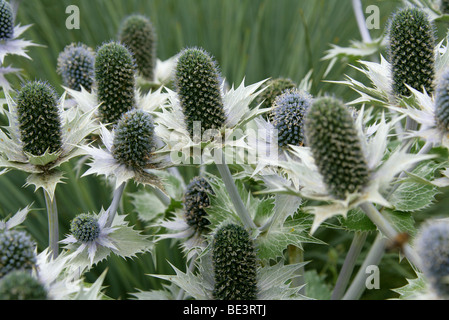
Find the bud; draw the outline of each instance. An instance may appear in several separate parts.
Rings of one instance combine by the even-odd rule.
[[[307,109],[309,108],[312,102],[311,96],[306,93],[301,92],[297,89],[288,89],[278,96],[277,96],[273,104],[274,108],[271,114],[273,127],[278,130],[278,146],[282,148],[291,145],[299,146],[304,144],[304,120]]]
[[[219,229],[213,239],[213,259],[215,279],[213,294],[214,299],[219,300],[255,300],[257,297],[257,269],[255,248],[253,242],[250,238],[248,233],[243,227],[233,224],[229,224]]]
[[[115,124],[120,119],[121,115],[135,107],[135,64],[132,55],[126,47],[116,42],[110,42],[103,45],[97,50],[95,62],[95,79],[97,87],[98,101],[102,103],[99,108],[102,123],[110,123]]]
[[[39,280],[32,276],[30,273],[21,271],[12,271],[0,280],[0,300],[47,300],[47,291],[43,285],[39,281]]]
[[[150,114],[144,111],[135,109],[124,114],[116,126],[112,150],[114,158],[120,163],[132,168],[136,169],[140,168],[144,170],[151,161],[151,154],[155,151],[156,147],[154,139],[154,127],[153,120]]]
[[[10,5],[7,1],[3,0],[1,0],[0,3],[0,40],[7,40],[12,38],[13,37],[14,25],[14,18],[12,9]]]
[[[187,186],[186,191],[184,197],[184,205],[185,215],[186,221],[188,225],[193,227],[200,233],[207,229],[207,227],[210,223],[207,217],[207,212],[204,210],[210,206],[209,194],[214,194],[212,188],[206,179],[198,176],[193,178]]]
[[[45,82],[39,81],[34,81],[23,85],[17,96],[17,110],[20,134],[23,145],[23,151],[28,152],[35,156],[42,156],[47,150],[51,153],[59,151],[62,146],[61,119],[60,118],[57,95],[53,88]]]
[[[436,88],[435,101],[435,118],[437,126],[444,132],[449,132],[449,71],[446,71],[441,77]]]
[[[344,104],[338,100],[330,97],[326,97],[315,100],[311,106],[306,116],[305,125],[306,144],[310,147],[318,169],[321,174],[330,194],[339,199],[345,199],[347,195],[358,191],[368,184],[369,176],[369,170],[365,159],[352,114]]]
[[[84,242],[88,242],[93,241],[99,237],[100,231],[100,227],[97,218],[92,215],[88,214],[80,214],[74,218],[71,222],[70,226],[70,230],[73,236],[79,241]]]
[[[390,39],[389,48],[389,52],[390,62],[392,66],[393,84],[393,93],[399,96],[409,96],[411,93],[405,85],[406,84],[421,92],[424,88],[429,93],[433,92],[434,68],[434,51],[435,41],[434,28],[425,12],[417,8],[407,8],[399,11],[393,17],[390,26],[389,35]]]
[[[422,227],[415,241],[416,249],[421,261],[422,269],[423,274],[430,283],[431,286],[440,297],[444,299],[449,299],[449,223],[446,221],[434,221]]]
[[[201,122],[201,135],[205,130],[214,129],[219,129],[223,127],[226,120],[220,88],[219,79],[219,75],[216,64],[212,59],[208,53],[201,49],[195,48],[190,48],[181,52],[177,63],[175,75],[175,83],[188,130],[193,138],[193,126],[195,121]]]
[[[95,58],[95,52],[84,44],[78,44],[72,43],[64,48],[64,50],[59,54],[57,62],[57,71],[62,77],[63,85],[71,89],[80,91],[82,87],[88,91],[91,91],[95,74],[94,70]]]
[[[21,270],[30,271],[36,265],[36,257],[35,252],[36,244],[26,232],[12,229],[0,232],[0,279],[10,272],[16,270]]]
[[[127,46],[132,53],[136,62],[139,73],[146,79],[152,81],[154,78],[154,72],[157,58],[156,51],[156,47],[157,37],[153,26],[150,20],[146,17],[141,15],[136,14],[127,17],[122,23],[119,33],[119,38],[122,43]]]

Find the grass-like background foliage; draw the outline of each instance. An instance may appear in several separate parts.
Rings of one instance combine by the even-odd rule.
[[[355,78],[359,75],[347,64],[337,63],[325,77],[329,62],[322,60],[331,43],[347,47],[353,39],[361,39],[350,0],[121,0],[28,0],[21,1],[16,21],[23,25],[34,24],[23,36],[46,47],[31,47],[28,52],[33,61],[17,57],[6,57],[6,63],[23,69],[27,80],[41,79],[47,81],[61,94],[62,80],[56,71],[58,54],[71,42],[81,42],[95,49],[105,42],[118,39],[118,32],[121,21],[127,16],[134,13],[144,14],[150,18],[157,33],[157,57],[164,61],[186,47],[199,46],[211,53],[220,67],[221,72],[228,82],[238,84],[245,78],[247,85],[268,78],[286,77],[298,83],[311,69],[313,84],[310,93],[315,96],[321,93],[330,92],[337,97],[349,102],[355,93],[342,86],[326,82],[322,80],[343,80],[344,75],[348,74]],[[94,281],[106,267],[108,271],[105,282],[109,297],[126,299],[137,289],[148,290],[161,288],[161,280],[146,275],[152,273],[173,274],[169,261],[181,270],[185,270],[185,261],[178,247],[165,240],[157,245],[152,257],[150,252],[128,261],[112,256],[89,272],[88,281]],[[60,238],[69,232],[70,222],[78,213],[98,212],[110,204],[112,192],[102,179],[93,176],[79,177],[87,168],[82,168],[78,176],[74,168],[76,162],[72,161],[61,168],[66,172],[66,183],[57,187],[56,196],[60,218]],[[41,192],[34,193],[33,187],[23,187],[26,175],[16,170],[0,176],[0,219],[33,202],[33,210],[24,224],[36,241],[40,251],[48,245],[48,229],[44,198]],[[334,284],[351,241],[351,234],[340,230],[321,229],[314,235],[330,245],[305,244],[305,261],[312,260],[307,268],[314,268],[325,277],[328,283]],[[406,283],[396,281],[398,274],[401,280],[413,274],[406,263],[397,264],[397,254],[386,254],[381,265],[380,290],[366,290],[362,299],[383,299],[396,296],[388,289],[401,286]],[[371,30],[373,39],[380,36],[393,10],[402,3],[398,1],[372,1],[363,1],[364,7],[375,3],[380,9],[380,30]],[[121,212],[128,212],[131,223],[137,228],[143,228],[132,206],[130,192],[139,188],[130,183],[123,198]],[[68,30],[65,25],[67,17],[66,7],[74,4],[80,8],[80,29]],[[415,219],[427,217],[446,205],[442,200],[439,205],[415,215]],[[195,168],[181,168],[187,183],[197,172]],[[13,82],[15,90],[20,87],[20,80]]]

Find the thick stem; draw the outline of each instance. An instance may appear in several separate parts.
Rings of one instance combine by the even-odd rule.
[[[59,229],[58,216],[58,212],[55,195],[51,198],[47,191],[44,190],[44,195],[47,209],[49,234],[49,246],[51,250],[53,259],[57,257],[59,253]]]
[[[236,211],[246,228],[251,229],[255,229],[256,227],[247,210],[243,203],[231,174],[229,168],[226,163],[224,155],[221,150],[217,150],[215,155],[216,159],[215,163],[218,170],[222,178],[230,197]],[[221,154],[221,159],[219,156]]]
[[[300,248],[296,246],[290,244],[287,248],[289,264],[293,264],[300,263],[304,262],[304,251]],[[304,267],[301,267],[298,271],[297,276],[292,280],[291,285],[293,287],[302,287],[298,292],[301,294],[305,294],[305,272]]]
[[[369,252],[364,262],[360,268],[356,276],[342,299],[345,300],[355,300],[359,299],[366,287],[366,281],[367,277],[366,273],[368,266],[378,266],[380,262],[385,251],[386,244],[388,240],[379,233]]]
[[[343,265],[338,277],[337,282],[331,296],[331,300],[337,300],[341,299],[348,284],[356,263],[358,257],[365,243],[367,236],[367,232],[355,232],[350,248],[346,257]]]
[[[112,202],[107,210],[108,214],[108,218],[105,227],[109,227],[111,226],[117,212],[123,192],[126,186],[126,182],[123,182],[114,192]]]
[[[367,43],[373,42],[372,41],[372,40],[368,29],[366,25],[366,21],[364,15],[362,7],[362,4],[360,0],[352,0],[352,4],[354,12],[357,22],[360,33],[363,41]]]

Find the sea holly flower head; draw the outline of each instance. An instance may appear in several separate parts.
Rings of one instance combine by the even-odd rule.
[[[0,232],[0,279],[7,275],[10,272],[17,270],[25,270],[30,272],[36,265],[36,244],[26,232],[13,229]]]
[[[296,83],[292,79],[280,77],[278,78],[269,79],[263,86],[267,88],[257,97],[256,101],[260,106],[262,108],[271,108],[277,96],[281,95],[285,90],[293,89],[297,87]]]
[[[86,137],[97,129],[92,118],[93,111],[82,114],[75,108],[64,109],[66,93],[58,99],[52,87],[45,82],[39,81],[33,81],[23,85],[14,100],[9,94],[5,93],[8,110],[4,110],[10,124],[5,128],[6,132],[0,132],[0,167],[13,168],[30,173],[27,179],[27,185],[35,185],[36,189],[43,188],[53,197],[55,187],[63,178],[62,173],[56,169],[63,163],[83,153],[79,146],[84,143]]]
[[[149,184],[163,190],[162,184],[155,171],[165,166],[165,159],[156,153],[156,138],[152,116],[148,113],[138,109],[134,109],[122,115],[120,120],[111,132],[103,125],[101,125],[100,135],[104,148],[99,148],[92,146],[87,146],[81,147],[93,158],[89,168],[84,174],[84,176],[92,174],[103,175],[107,177],[111,177],[114,181],[115,188],[117,188],[123,183],[131,179],[138,183]]]
[[[41,282],[28,272],[17,270],[9,273],[7,275],[0,279],[0,300],[48,300],[48,295],[46,289]]]
[[[305,126],[306,146],[290,146],[293,157],[285,161],[279,161],[279,166],[289,174],[296,183],[292,185],[281,180],[275,181],[267,181],[268,188],[266,192],[287,192],[301,196],[305,198],[326,202],[327,204],[310,206],[305,209],[313,213],[315,217],[311,232],[313,233],[323,221],[335,215],[346,215],[349,210],[367,201],[389,207],[391,206],[382,194],[390,188],[390,183],[398,173],[409,168],[413,163],[432,158],[432,155],[407,154],[406,147],[398,147],[390,153],[388,158],[384,159],[388,141],[389,132],[394,124],[400,117],[387,122],[384,117],[370,125],[365,125],[366,121],[364,109],[360,110],[355,121],[351,112],[341,101],[335,98],[325,97],[315,100],[306,116]]]
[[[155,77],[155,69],[157,56],[156,55],[157,36],[151,21],[145,16],[137,14],[133,14],[125,18],[122,22],[119,32],[119,38],[122,43],[127,46],[132,53],[136,62],[138,72],[145,80],[153,81]]]
[[[84,44],[80,43],[72,43],[64,48],[64,50],[59,54],[57,62],[57,72],[62,76],[63,85],[71,89],[79,91],[83,88],[90,92],[93,85],[95,75],[94,71],[95,57],[95,52],[90,48]]]

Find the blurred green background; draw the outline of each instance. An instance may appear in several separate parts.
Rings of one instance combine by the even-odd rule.
[[[115,39],[121,20],[129,14],[138,13],[146,15],[152,20],[158,35],[157,53],[161,61],[169,58],[187,46],[201,46],[215,57],[227,82],[239,84],[244,78],[247,84],[271,77],[288,77],[298,82],[312,69],[312,95],[331,94],[348,101],[355,96],[353,92],[339,85],[324,82],[324,75],[329,62],[321,60],[332,43],[345,47],[353,40],[361,40],[350,0],[21,0],[16,22],[33,25],[23,36],[44,47],[30,47],[29,54],[32,60],[16,57],[7,57],[6,63],[22,69],[24,80],[45,79],[62,94],[61,80],[56,71],[56,61],[59,53],[67,45],[73,42],[81,42],[93,48],[100,46],[103,42]],[[91,282],[107,267],[109,272],[106,279],[107,293],[111,298],[128,299],[131,292],[161,288],[161,282],[146,275],[152,273],[166,274],[173,272],[167,261],[184,270],[184,260],[178,248],[167,241],[159,244],[153,254],[158,258],[156,267],[150,254],[141,255],[129,261],[113,256],[89,272],[88,278]],[[67,233],[70,220],[80,212],[99,211],[101,207],[107,207],[111,200],[111,191],[100,178],[92,177],[79,178],[73,169],[76,161],[63,166],[66,173],[66,183],[58,186],[56,193],[60,216],[60,238]],[[0,177],[0,218],[12,213],[33,202],[34,209],[24,225],[38,242],[40,251],[47,246],[47,220],[43,195],[30,187],[24,188],[25,174],[14,170]],[[306,259],[312,260],[310,266],[325,275],[329,283],[333,283],[351,241],[351,235],[343,232],[320,230],[316,236],[327,242],[330,246],[306,246]],[[363,299],[383,299],[395,296],[388,289],[405,284],[403,276],[414,276],[406,265],[398,264],[397,255],[383,260],[381,267],[381,289],[364,292]],[[371,30],[372,39],[380,36],[392,12],[401,5],[400,1],[373,1],[363,1],[363,8],[373,3],[380,8],[380,30]],[[327,80],[342,80],[347,73],[356,78],[360,76],[347,63],[338,62],[327,76]],[[66,7],[74,4],[80,8],[80,30],[68,30],[65,25],[67,17]],[[124,195],[122,211],[129,213],[129,221],[138,228],[144,227],[136,218],[129,195]],[[447,26],[438,26],[439,38],[446,33]],[[420,214],[421,218],[438,211],[440,207],[434,207],[433,211]],[[138,189],[130,184],[127,189],[128,194]],[[15,89],[19,87],[20,81],[13,79]]]

